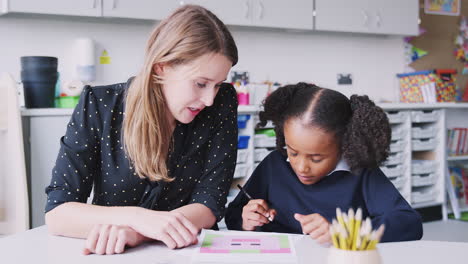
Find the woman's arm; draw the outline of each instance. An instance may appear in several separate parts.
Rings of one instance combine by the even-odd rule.
[[[216,218],[211,210],[207,207],[198,203],[194,203],[196,204],[191,204],[180,207],[171,212],[180,212],[200,230],[205,229],[211,228],[216,222]]]
[[[107,207],[74,202],[68,202],[58,206],[46,214],[46,222],[51,233],[56,235],[79,238],[87,238],[91,230],[97,225],[110,225],[127,226],[144,236],[148,238],[164,242],[169,248],[178,248],[190,245],[194,242],[200,229],[196,226],[186,217],[180,212],[173,211],[171,212],[157,211],[146,209],[139,207]]]

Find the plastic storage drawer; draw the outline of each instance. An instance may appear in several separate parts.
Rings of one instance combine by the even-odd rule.
[[[394,165],[384,166],[380,167],[380,168],[385,175],[390,178],[392,177],[396,177],[400,176],[404,174],[405,168],[402,164],[398,164],[400,165]]]
[[[400,126],[394,126],[393,128],[392,126],[391,140],[397,140],[401,139],[405,136],[406,132],[404,128]]]
[[[401,189],[404,185],[405,181],[405,178],[402,176],[397,176],[399,177],[395,177],[389,178],[390,180],[397,189]]]
[[[435,173],[429,173],[427,174],[414,174],[411,176],[412,182],[412,186],[414,187],[418,187],[432,185],[436,182],[437,178]]]
[[[394,140],[396,141],[391,141],[390,148],[390,152],[394,153],[397,152],[403,151],[403,150],[405,146],[404,141],[402,140]]]
[[[255,154],[254,158],[255,157],[254,161],[257,162],[259,162],[263,160],[271,151],[267,150],[269,149],[263,148],[257,148],[259,149],[255,149]]]
[[[239,178],[247,176],[248,165],[246,164],[236,164],[236,166],[234,174],[234,178]]]
[[[276,145],[276,137],[270,137],[266,135],[262,134],[260,134],[254,136],[255,147],[275,147]]]
[[[394,165],[403,163],[405,156],[403,152],[396,152],[398,153],[393,153],[389,155],[389,156],[385,162],[386,167],[387,166],[390,165]]]
[[[435,126],[431,125],[432,126],[420,127],[413,127],[411,130],[412,138],[414,139],[431,138],[435,137],[437,133],[436,133],[437,131]]]
[[[237,161],[235,162],[240,163],[246,163],[248,158],[248,149],[239,149],[237,153]]]
[[[436,199],[437,192],[436,192],[434,188],[426,188],[428,189],[423,189],[415,191],[414,189],[411,194],[412,195],[411,199],[412,203],[420,203],[432,201]]]
[[[435,161],[429,160],[412,160],[411,173],[414,174],[426,174],[435,172],[436,168],[437,168],[437,164]]]
[[[413,151],[421,151],[432,150],[436,148],[436,146],[437,142],[435,138],[430,138],[426,139],[412,139],[412,147]]]
[[[390,112],[386,112],[388,118],[390,123],[393,124],[399,123],[403,123],[407,117],[408,116],[408,112],[404,111],[388,111]]]
[[[434,122],[438,120],[439,116],[439,111],[437,110],[421,110],[417,111],[411,111],[411,121],[415,123],[432,122]]]

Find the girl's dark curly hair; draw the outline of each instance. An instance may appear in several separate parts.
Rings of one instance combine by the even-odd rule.
[[[266,98],[264,102],[264,110],[259,113],[260,122],[256,127],[264,127],[269,119],[275,126],[277,149],[286,156],[284,132],[284,122],[291,118],[308,117],[310,126],[318,127],[327,132],[333,133],[340,149],[342,157],[346,160],[350,168],[354,172],[364,168],[377,168],[388,156],[391,137],[391,130],[387,116],[383,110],[377,106],[366,96],[352,95],[350,100],[344,95],[334,90],[322,88],[315,85],[304,83],[300,83],[293,85],[287,85],[279,88]]]

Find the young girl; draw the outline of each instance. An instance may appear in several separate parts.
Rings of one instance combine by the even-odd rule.
[[[381,241],[400,241],[421,239],[422,233],[422,223],[419,214],[414,211],[378,167],[387,158],[391,136],[391,129],[385,112],[365,96],[352,95],[350,100],[339,92],[304,83],[281,87],[271,94],[264,103],[264,111],[260,112],[260,125],[265,125],[268,120],[272,120],[275,126],[277,149],[268,155],[258,166],[243,189],[254,199],[250,200],[241,191],[229,206],[226,215],[226,222],[229,229],[295,233],[307,234],[320,243],[330,242],[329,227],[330,223],[336,216],[336,208],[343,210],[362,208],[364,218],[369,216],[375,229],[381,224],[385,224],[385,233]]]
[[[86,87],[68,125],[66,134],[62,139],[56,165],[53,170],[51,183],[47,188],[46,222],[51,234],[88,239],[83,253],[111,254],[124,252],[124,246],[135,246],[149,240],[159,240],[171,248],[181,248],[196,242],[197,234],[201,228],[212,228],[223,216],[227,193],[233,176],[237,152],[237,104],[236,93],[233,87],[223,83],[231,67],[237,63],[238,58],[236,45],[228,29],[214,14],[199,6],[185,5],[157,25],[149,38],[143,67],[136,77],[125,83],[96,87]],[[94,193],[92,204],[85,204],[92,188]]]

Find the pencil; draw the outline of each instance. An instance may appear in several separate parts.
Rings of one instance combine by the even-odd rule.
[[[237,186],[240,190],[249,200],[253,200],[253,199],[245,190],[242,186],[239,185],[241,184],[237,184]],[[270,216],[266,218],[271,222],[272,220],[273,222],[273,218]]]
[[[353,241],[355,241],[355,243],[353,245],[352,250],[354,250],[359,249],[360,243],[361,242],[360,235],[359,236],[361,226],[362,218],[362,209],[360,208],[358,208],[355,215],[354,227],[353,234]],[[358,243],[358,238],[359,240],[359,246]]]

